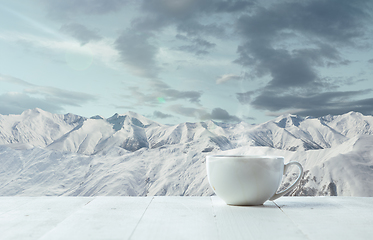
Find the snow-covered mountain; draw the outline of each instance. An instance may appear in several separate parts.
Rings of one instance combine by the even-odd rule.
[[[351,112],[343,115],[315,118],[290,115],[282,116],[262,124],[252,125],[242,122],[238,124],[227,124],[210,121],[195,123],[182,123],[174,126],[162,125],[136,113],[116,114],[108,119],[98,116],[89,119],[71,114],[62,115],[49,113],[40,109],[26,110],[20,115],[0,115],[0,195],[25,195],[29,196],[52,195],[129,195],[133,196],[156,195],[213,195],[207,180],[205,168],[205,156],[209,154],[265,154],[285,156],[286,161],[299,161],[304,167],[305,173],[301,185],[293,191],[290,195],[322,195],[373,196],[373,117]],[[295,173],[290,172],[285,176],[283,186],[287,185],[293,180]]]
[[[17,144],[15,143],[30,144],[33,146],[44,147],[48,145],[66,133],[74,129],[75,127],[84,122],[85,118],[71,114],[59,115],[46,112],[40,109],[25,110],[21,115],[0,115],[0,144]]]

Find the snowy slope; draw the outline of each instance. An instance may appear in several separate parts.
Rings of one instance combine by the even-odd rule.
[[[50,113],[36,108],[36,109],[24,111],[21,115],[0,115],[0,144],[28,143],[34,146],[44,147],[52,142],[84,121],[84,118],[76,115],[71,114],[59,115]]]
[[[355,196],[373,196],[373,137],[373,117],[353,112],[338,116],[327,116],[320,118],[304,118],[292,115],[285,115],[262,124],[252,125],[242,122],[238,124],[226,124],[209,121],[197,123],[183,123],[172,126],[162,125],[133,112],[122,114],[116,114],[107,119],[97,116],[88,119],[71,114],[61,115],[48,113],[40,109],[26,111],[20,115],[0,115],[0,195],[18,195],[29,196],[52,195],[81,195],[85,196],[102,195],[129,195],[134,196],[157,195],[213,195],[208,183],[205,170],[205,156],[209,154],[265,154],[285,156],[286,161],[300,161],[304,167],[305,173],[301,185],[290,195],[332,195]],[[294,172],[288,172],[284,179],[284,187],[294,179]]]

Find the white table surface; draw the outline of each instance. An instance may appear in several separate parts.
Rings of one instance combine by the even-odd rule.
[[[335,197],[283,197],[274,201],[267,201],[263,206],[247,207],[228,206],[216,196],[211,197],[0,197],[0,240],[15,239],[19,240],[34,239],[77,239],[81,240],[108,239],[191,239],[195,240],[202,239],[256,239],[328,239],[373,239],[373,198]]]

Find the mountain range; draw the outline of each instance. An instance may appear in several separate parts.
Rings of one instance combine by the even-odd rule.
[[[354,112],[334,116],[330,115],[318,118],[284,115],[265,123],[252,125],[244,122],[232,124],[209,121],[194,123],[186,122],[171,126],[158,123],[134,112],[115,114],[109,118],[98,116],[87,118],[72,114],[54,114],[39,109],[25,110],[21,115],[0,115],[0,196],[58,196],[62,195],[77,196],[115,195],[137,196],[158,195],[204,196],[213,194],[208,183],[205,167],[205,156],[211,154],[260,155],[280,155],[285,157],[285,162],[298,161],[304,166],[305,171],[301,184],[289,195],[312,196],[334,195],[343,196],[373,196],[373,117]],[[291,169],[284,176],[282,187],[289,185],[296,176],[296,169]]]

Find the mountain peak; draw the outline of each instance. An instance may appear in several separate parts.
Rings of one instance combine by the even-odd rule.
[[[127,116],[133,118],[147,118],[142,115],[132,111],[128,111],[125,113],[116,113],[112,116],[109,118],[107,119],[113,119],[125,117]]]
[[[48,112],[47,112],[39,108],[36,108],[32,109],[28,109],[22,112],[21,115],[37,115],[42,113],[46,114],[44,113],[50,113]]]
[[[111,119],[116,119],[121,115],[117,113],[114,114],[114,115],[108,118],[108,120]]]
[[[287,161],[299,161],[305,168],[302,184],[290,195],[323,195],[332,194],[328,186],[333,182],[333,194],[357,196],[373,196],[373,180],[371,147],[373,143],[373,117],[354,112],[334,116],[328,121],[318,118],[305,118],[290,114],[280,116],[276,119],[252,127],[247,123],[234,124],[211,121],[192,123],[182,123],[172,126],[160,125],[137,113],[115,114],[110,119],[98,120],[88,120],[83,117],[71,114],[52,114],[39,109],[24,111],[24,116],[16,115],[0,115],[0,156],[4,156],[1,167],[3,183],[0,187],[0,195],[45,195],[138,195],[144,196],[161,195],[211,195],[213,190],[209,188],[203,163],[207,154],[252,155],[280,155],[285,157]],[[290,183],[293,176],[289,172],[284,178],[284,184]],[[90,155],[84,158],[81,154]]]
[[[108,122],[114,124],[114,129],[118,130],[122,128],[125,123],[127,124],[134,125],[138,127],[145,128],[151,125],[157,126],[161,126],[162,125],[158,123],[151,120],[147,118],[142,115],[132,111],[129,111],[124,114],[120,114],[116,113],[111,117],[107,119]]]
[[[361,114],[363,113],[352,111],[349,112],[342,115],[342,116],[346,116],[357,117],[361,117],[365,115]]]
[[[279,127],[284,128],[292,126],[299,126],[300,124],[305,118],[302,117],[297,115],[289,114],[285,114],[287,115],[282,115],[275,119],[274,121]]]
[[[102,116],[100,115],[97,115],[90,117],[90,119],[106,119]]]

